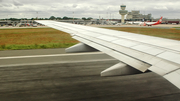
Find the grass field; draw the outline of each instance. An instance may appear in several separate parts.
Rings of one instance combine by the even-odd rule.
[[[27,49],[35,49],[54,48],[63,48],[71,46],[77,43],[78,43],[78,41],[71,38],[72,37],[68,34],[51,28],[30,28],[26,29],[0,29],[0,50],[8,50]],[[177,40],[180,40],[180,30],[174,29],[164,29],[146,28],[136,28],[118,27],[109,27],[108,29],[130,32],[141,34],[166,38]]]
[[[24,49],[32,49],[57,48],[63,48],[71,46],[79,42],[71,38],[72,37],[68,34],[51,28],[29,28],[27,29],[0,29],[0,50],[7,50]]]
[[[106,29],[120,30],[119,31],[131,32],[134,33],[147,35],[152,36],[160,37],[165,38],[177,40],[180,40],[180,30],[176,29],[164,29],[150,28],[133,28],[125,27],[127,28],[123,27],[125,28],[119,27],[110,27]]]

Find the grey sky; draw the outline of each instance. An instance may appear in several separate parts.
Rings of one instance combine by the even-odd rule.
[[[28,18],[37,17],[48,18],[51,16],[62,17],[64,16],[73,17],[73,11],[75,17],[80,17],[78,18],[84,17],[88,17],[99,18],[99,16],[102,18],[110,18],[110,14],[111,14],[111,18],[121,18],[118,11],[120,10],[120,6],[121,4],[125,4],[126,6],[126,10],[130,11],[133,10],[140,10],[141,14],[146,14],[151,13],[154,18],[158,18],[162,16],[166,18],[180,18],[180,9],[179,4],[180,6],[180,0],[38,0],[40,1],[34,0],[0,0],[0,19],[5,18],[21,18],[25,17]]]

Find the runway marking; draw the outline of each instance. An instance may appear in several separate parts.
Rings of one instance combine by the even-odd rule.
[[[17,64],[4,65],[0,65],[0,67],[10,67],[23,66],[36,65],[42,65],[55,64],[69,63],[77,63],[90,62],[94,62],[107,61],[113,61],[117,60],[118,61],[117,59],[98,59],[94,60],[85,60],[71,61],[61,61],[47,62],[33,63]]]
[[[25,58],[30,58],[43,57],[50,57],[63,56],[68,56],[81,55],[85,55],[98,54],[105,54],[101,52],[94,52],[92,53],[77,53],[63,54],[57,54],[43,55],[36,55],[24,56],[20,56],[6,57],[0,57],[0,60],[5,59],[12,59]]]

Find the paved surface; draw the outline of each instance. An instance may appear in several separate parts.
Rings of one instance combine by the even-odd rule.
[[[176,27],[180,27],[180,25],[164,24],[160,24],[160,25],[146,26],[132,25],[122,25],[118,26],[114,25],[91,25],[89,26],[98,27],[135,27],[148,28],[155,28],[168,29],[172,28],[176,29],[180,29],[178,28],[173,28]]]
[[[49,49],[49,54],[44,55],[46,50],[41,50],[41,54],[35,52],[39,50],[22,50],[13,55],[16,58],[3,59],[1,58],[6,56],[11,57],[8,55],[0,55],[0,65],[8,65],[8,63],[5,64],[1,61],[8,61],[9,59],[9,64],[13,64],[12,60],[19,62],[28,59],[31,60],[25,63],[30,65],[5,66],[0,68],[0,100],[3,101],[180,101],[180,90],[174,86],[162,77],[151,72],[142,74],[124,76],[110,77],[100,77],[100,72],[109,67],[119,62],[106,55],[99,53],[94,53],[85,55],[79,54],[66,56],[66,59],[62,55],[56,56],[52,55],[56,50],[51,49],[51,53]],[[41,63],[47,57],[50,64],[37,64],[31,65],[37,61],[31,62],[37,58],[41,58],[37,63]],[[18,58],[17,59],[18,53],[22,53],[27,57]],[[53,63],[54,59],[51,58],[55,57],[62,62]],[[26,56],[30,54],[32,57],[32,53],[36,55],[36,57],[27,58],[29,57]],[[11,53],[11,51],[0,51],[4,53]],[[44,59],[38,56],[43,55]],[[52,56],[46,56],[51,54]],[[62,57],[65,59],[59,59]]]
[[[112,60],[116,60],[115,59],[101,52],[97,52],[83,53],[65,53],[65,49],[63,48],[59,48],[61,49],[47,49],[29,50],[18,50],[12,51],[14,50],[8,51],[0,51],[0,67],[9,67],[14,66],[31,65],[39,65],[52,64],[65,63],[69,63],[73,62],[74,63],[79,62],[96,61]]]
[[[58,48],[54,49],[40,49],[26,50],[12,50],[0,51],[0,57],[4,57],[17,56],[22,56],[37,55],[41,55],[56,54],[65,54],[65,48]]]

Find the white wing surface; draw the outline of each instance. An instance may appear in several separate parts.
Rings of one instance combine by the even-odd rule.
[[[173,40],[155,37],[125,32],[106,29],[87,26],[72,24],[53,21],[38,20],[37,22],[48,26],[58,30],[66,32],[72,35],[73,38],[78,40],[84,44],[82,45],[87,45],[103,52],[119,60],[124,63],[124,65],[120,64],[117,64],[102,72],[101,75],[104,76],[118,75],[117,71],[121,74],[120,72],[124,71],[130,73],[131,73],[132,70],[128,67],[133,67],[138,70],[142,72],[144,72],[148,70],[152,71],[164,77],[165,78],[177,87],[180,88],[180,41]],[[78,46],[81,44],[77,44],[79,45],[73,46],[73,48]],[[122,69],[122,66],[123,67],[127,69]]]

